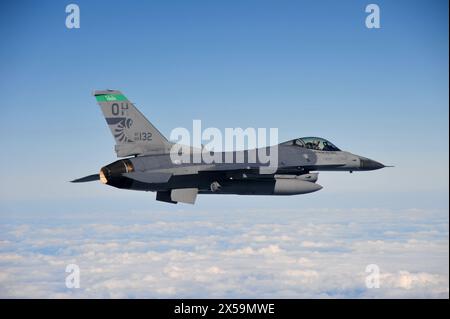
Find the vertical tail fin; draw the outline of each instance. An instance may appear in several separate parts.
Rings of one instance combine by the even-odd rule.
[[[134,155],[159,154],[169,152],[171,144],[120,91],[114,90],[107,90],[103,91],[95,91],[94,95],[97,101],[100,106],[107,123],[116,142],[115,150],[118,157],[122,157]]]

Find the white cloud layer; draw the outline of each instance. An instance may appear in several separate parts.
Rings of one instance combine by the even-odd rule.
[[[179,297],[232,298],[246,297],[251,298],[449,298],[449,254],[448,211],[360,209],[349,210],[321,209],[299,210],[263,210],[191,212],[182,211],[152,212],[79,214],[78,218],[61,216],[43,221],[36,218],[15,223],[2,223],[0,243],[0,297],[7,298],[136,298],[175,298]],[[72,263],[79,265],[81,273],[80,289],[68,289],[65,285],[65,266]],[[377,264],[380,270],[380,288],[366,288],[366,266],[370,264]]]

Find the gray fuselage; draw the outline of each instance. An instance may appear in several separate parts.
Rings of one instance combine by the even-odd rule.
[[[323,188],[315,183],[317,174],[314,181],[307,179],[312,171],[361,171],[372,170],[384,167],[384,165],[366,158],[347,152],[338,150],[332,151],[316,150],[298,146],[293,142],[289,141],[273,147],[245,151],[225,152],[207,155],[214,156],[215,162],[190,153],[185,158],[186,162],[178,162],[169,154],[139,156],[117,161],[106,166],[101,171],[102,181],[109,185],[120,188],[145,191],[168,191],[172,189],[189,188],[196,188],[203,194],[215,193],[228,194],[281,195],[298,194],[316,191]],[[269,152],[277,152],[276,164],[261,160],[260,154],[273,154]],[[282,191],[276,190],[278,184],[288,190]],[[214,182],[221,187],[214,189]],[[132,174],[133,178],[129,178],[126,174]],[[166,180],[163,175],[171,176]]]

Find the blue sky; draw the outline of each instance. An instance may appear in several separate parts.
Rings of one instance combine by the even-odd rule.
[[[169,215],[187,211],[186,223],[199,211],[214,211],[219,205],[233,211],[266,209],[327,210],[381,209],[393,212],[419,209],[424,215],[432,211],[448,214],[448,165],[449,161],[448,118],[448,1],[376,1],[381,10],[381,30],[365,28],[365,7],[370,1],[136,1],[129,2],[75,1],[81,9],[81,29],[70,30],[65,27],[65,1],[15,1],[1,4],[0,35],[2,42],[0,53],[0,89],[2,93],[2,110],[0,174],[0,218],[13,229],[23,223],[35,227],[39,221],[63,215],[76,224],[76,214],[99,213],[97,222],[102,223],[105,213],[118,214],[132,210],[164,211]],[[315,194],[286,198],[230,197],[200,197],[196,206],[172,206],[156,202],[151,194],[121,191],[96,183],[73,185],[66,181],[96,172],[100,167],[115,160],[114,143],[91,92],[106,88],[120,89],[166,136],[175,127],[192,127],[192,119],[200,119],[205,127],[278,127],[280,141],[302,136],[322,136],[344,149],[397,167],[366,173],[321,173],[318,181],[325,188]],[[447,235],[447,260],[448,256],[448,215],[442,233]],[[267,222],[263,213],[260,222]],[[444,276],[448,283],[448,269]]]
[[[50,180],[59,196],[82,196],[82,189],[64,182],[75,177],[95,172],[104,164],[114,160],[113,142],[91,93],[94,89],[115,88],[122,90],[166,136],[175,127],[192,127],[192,119],[201,119],[204,127],[278,127],[280,141],[300,136],[324,136],[341,148],[397,167],[393,169],[352,179],[332,176],[333,182],[347,187],[376,184],[371,190],[379,190],[382,183],[389,192],[445,193],[448,189],[448,21],[446,1],[435,1],[431,5],[424,1],[380,1],[382,29],[365,29],[365,1],[286,2],[282,5],[268,1],[197,2],[193,4],[182,1],[132,3],[118,2],[113,5],[100,1],[77,2],[81,10],[81,29],[69,31],[65,26],[65,2],[30,2],[3,4],[0,33],[5,49],[0,52],[1,87],[3,94],[4,124],[1,128],[2,142],[6,156],[2,157],[3,199],[50,198],[54,193],[38,186],[43,178]],[[32,184],[32,194],[22,189],[24,177]],[[448,207],[448,199],[440,204]]]

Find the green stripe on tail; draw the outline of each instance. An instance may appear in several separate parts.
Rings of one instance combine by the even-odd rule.
[[[102,95],[96,95],[96,100],[99,102],[105,102],[122,101],[127,101],[127,99],[124,95],[120,94],[106,94]]]

